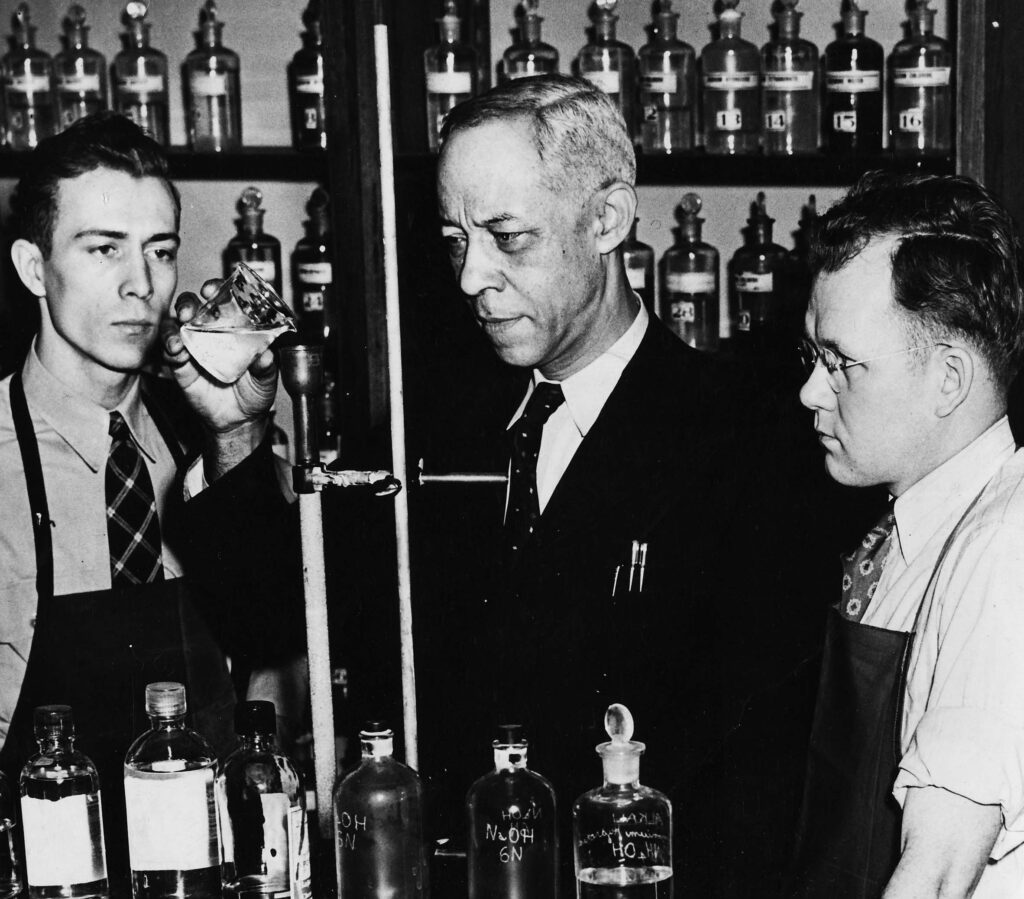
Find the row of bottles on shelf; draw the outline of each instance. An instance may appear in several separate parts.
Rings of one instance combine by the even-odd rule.
[[[10,49],[0,61],[3,90],[3,143],[12,150],[25,150],[83,117],[109,108],[130,118],[163,146],[170,144],[168,57],[150,45],[150,27],[147,0],[128,0],[122,17],[127,30],[122,34],[123,49],[116,55],[110,68],[111,93],[108,98],[108,67],[102,54],[89,46],[85,8],[72,4],[64,21],[63,50],[52,57],[37,46],[29,6],[23,1],[14,13]],[[195,49],[186,56],[181,69],[188,147],[197,152],[237,151],[242,145],[240,56],[221,42],[224,23],[219,17],[215,0],[206,0],[200,11]],[[293,146],[300,150],[321,150],[326,147],[323,44],[319,0],[311,0],[303,15],[303,45],[287,68]]]
[[[898,155],[945,155],[951,151],[953,98],[952,53],[949,43],[933,34],[935,14],[927,0],[911,0],[905,38],[896,43],[886,61],[882,45],[865,35],[865,12],[855,0],[842,0],[840,33],[820,57],[816,45],[800,37],[799,0],[779,0],[773,7],[773,38],[761,48],[742,38],[739,0],[720,0],[716,37],[697,55],[692,46],[677,38],[678,17],[669,0],[655,0],[653,18],[647,29],[651,40],[637,52],[616,38],[616,0],[597,0],[593,5],[593,38],[576,56],[572,69],[614,98],[637,145],[646,153],[675,153],[701,146],[709,153],[786,155],[825,152],[841,155],[871,155],[882,151],[884,88],[889,88],[888,145]],[[476,93],[476,50],[461,43],[456,0],[445,0],[440,43],[424,52],[429,146],[436,151],[443,118],[452,107]],[[559,71],[559,50],[542,41],[538,0],[524,0],[518,20],[518,36],[498,65],[499,81]]]
[[[306,898],[312,897],[309,835],[302,778],[294,764],[275,748],[276,716],[272,702],[245,702],[238,705],[235,722],[239,745],[221,764],[205,737],[187,727],[185,687],[178,683],[160,682],[146,687],[146,710],[152,726],[131,745],[124,762],[125,809],[133,895],[150,897],[243,895]],[[29,898],[109,896],[100,776],[93,762],[75,746],[75,727],[71,707],[51,704],[34,710],[34,728],[39,751],[24,766],[19,779],[20,819],[10,789],[0,773],[0,898],[18,896],[26,889]],[[17,857],[14,828],[23,828],[24,868]]]

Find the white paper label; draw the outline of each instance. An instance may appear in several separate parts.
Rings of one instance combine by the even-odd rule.
[[[219,836],[215,809],[207,802],[214,778],[213,767],[167,774],[133,772],[125,776],[125,796],[130,863],[133,870],[185,870],[209,867],[220,863]]]
[[[742,114],[740,110],[736,109],[727,109],[716,112],[715,119],[715,126],[718,131],[737,131],[742,129]]]
[[[898,114],[898,131],[906,133],[921,133],[924,129],[924,110],[921,108],[911,108],[913,109],[900,110]]]
[[[288,855],[291,869],[292,899],[304,899],[311,896],[311,871],[306,811],[300,807],[290,807],[288,814]]]
[[[471,72],[431,72],[426,74],[426,82],[427,92],[433,94],[470,94],[472,90]]]
[[[844,93],[857,93],[879,91],[881,87],[881,71],[866,71],[843,71],[826,73],[827,90],[831,92]]]
[[[936,87],[949,85],[951,77],[951,69],[947,67],[925,67],[921,68],[898,68],[893,71],[893,85],[897,87]]]
[[[789,91],[809,91],[813,89],[814,77],[814,72],[765,72],[764,77],[764,86],[766,90]]]
[[[301,297],[301,309],[306,312],[319,312],[324,310],[324,293],[321,289],[311,291],[303,291]]]
[[[679,88],[677,72],[669,72],[667,73],[652,73],[645,75],[641,78],[641,88],[644,92],[653,93],[677,93]]]
[[[100,92],[100,76],[97,74],[76,74],[58,76],[57,82],[59,90],[73,93]]]
[[[608,94],[616,94],[620,92],[621,86],[621,77],[619,72],[593,71],[582,73],[583,77],[596,87]]]
[[[674,293],[697,294],[712,293],[716,291],[714,273],[691,272],[689,273],[669,273],[666,278],[666,286],[668,291]]]
[[[642,267],[627,267],[626,271],[629,284],[632,289],[639,290],[646,288],[646,270]]]
[[[671,304],[671,317],[673,321],[683,323],[693,323],[696,319],[696,305],[691,301],[676,301]]]
[[[855,133],[857,129],[857,112],[852,110],[837,112],[833,114],[833,129],[835,132],[848,133]]]
[[[322,75],[317,74],[315,75],[308,75],[298,76],[296,80],[295,86],[297,93],[305,93],[323,96],[324,92],[324,84]]]
[[[121,91],[143,94],[161,93],[167,89],[163,75],[145,75],[141,76],[133,75],[119,79],[118,86]]]
[[[22,797],[21,804],[25,836],[25,853],[27,876],[29,886],[58,886],[70,884],[88,883],[105,878],[105,849],[102,839],[102,830],[97,831],[101,846],[94,850],[89,820],[89,795],[74,795],[52,801]],[[97,822],[101,820],[101,800],[97,793],[95,814]]]
[[[44,93],[50,91],[50,81],[48,77],[28,74],[18,74],[9,76],[7,83],[8,89],[21,93]]]
[[[193,73],[190,80],[191,89],[194,96],[203,97],[225,96],[227,92],[227,78],[226,74],[210,73]]]
[[[773,291],[773,273],[741,272],[735,276],[734,282],[735,288],[738,292],[753,293],[769,293]]]
[[[276,279],[277,273],[276,264],[271,260],[257,260],[251,261],[245,260],[245,264],[253,271],[269,283],[271,283]]]
[[[333,282],[333,277],[332,264],[329,262],[315,262],[313,263],[300,263],[298,267],[298,278],[301,283],[306,284],[329,284]]]
[[[786,130],[787,124],[787,113],[783,110],[769,112],[764,115],[764,130],[770,132],[782,132]]]
[[[760,83],[760,77],[758,72],[706,72],[703,77],[703,84],[706,89],[719,91],[748,90],[756,89]]]

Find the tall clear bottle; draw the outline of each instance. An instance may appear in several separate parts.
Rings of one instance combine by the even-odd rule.
[[[308,899],[312,896],[309,844],[304,792],[301,775],[291,760],[279,752],[276,745],[276,716],[274,704],[266,701],[241,702],[235,709],[235,729],[241,744],[225,760],[218,779],[223,847],[222,877],[225,897],[274,897],[278,899]]]
[[[146,686],[145,705],[152,727],[135,740],[124,759],[124,782],[133,899],[219,899],[221,895],[220,835],[215,795],[217,764],[216,754],[206,739],[185,724],[187,706],[184,685],[173,682],[158,682]]]
[[[71,708],[65,704],[36,707],[33,717],[34,732],[39,751],[29,758],[19,776],[28,894],[33,899],[104,897],[108,895],[108,887],[99,775],[92,761],[74,747],[75,727]]]
[[[949,42],[934,35],[935,11],[929,8],[929,0],[915,0],[909,12],[907,38],[896,44],[888,60],[890,92],[889,115],[890,146],[896,154],[908,156],[943,155],[949,153],[952,147],[952,117],[953,91],[952,76],[953,56]]]
[[[632,740],[634,725],[629,709],[620,704],[612,704],[605,714],[605,728],[611,740],[596,746],[603,768],[603,785],[580,796],[573,806],[573,832],[577,894],[580,899],[668,899],[672,894],[672,814],[670,801],[658,790],[639,784],[640,755],[645,751],[645,744]]]
[[[468,853],[468,899],[524,899],[528,897],[558,897],[558,827],[554,789],[546,779],[527,768],[528,744],[519,725],[506,725],[499,728],[499,736],[492,744],[494,755],[494,770],[476,781],[467,793]]]
[[[799,36],[801,13],[796,10],[798,0],[781,0],[781,5],[775,12],[775,36],[762,48],[763,78],[763,113],[764,121],[762,143],[766,153],[772,155],[790,155],[816,152],[819,144],[820,109],[818,77],[819,60],[817,46]]]
[[[826,47],[824,55],[824,98],[822,114],[823,147],[830,153],[843,156],[877,154],[881,151],[883,116],[882,74],[884,55],[881,45],[864,34],[866,12],[860,9],[856,0],[843,0],[840,36]]]
[[[671,0],[661,0],[649,29],[650,39],[638,52],[640,124],[641,148],[646,153],[671,153],[692,149],[694,142],[694,112],[696,101],[696,61],[694,48],[676,37],[679,14],[671,10]]]
[[[698,350],[713,351],[719,347],[719,315],[720,301],[719,278],[719,253],[715,248],[702,240],[701,198],[696,193],[686,193],[679,204],[675,244],[666,251],[661,261],[661,318],[683,341]]]
[[[0,63],[3,81],[3,102],[6,146],[15,150],[33,149],[40,140],[55,133],[56,125],[56,113],[53,92],[53,61],[49,54],[35,46],[35,27],[31,23],[30,9],[27,3],[23,2],[17,6],[12,23],[11,47]]]
[[[629,285],[640,297],[650,314],[655,314],[655,265],[653,248],[637,239],[638,219],[634,219],[628,239],[623,245],[624,264]]]
[[[256,186],[245,188],[240,196],[237,206],[241,216],[237,223],[238,231],[229,241],[224,251],[223,260],[224,278],[230,275],[236,263],[243,262],[273,287],[278,296],[282,296],[281,242],[274,236],[264,232],[263,225],[266,211],[262,206],[263,194]]]
[[[288,77],[293,145],[295,149],[317,151],[326,149],[327,141],[325,120],[323,35],[320,0],[310,0],[302,18],[306,29],[302,36],[303,47],[293,56],[288,68]]]
[[[22,885],[19,873],[19,865],[16,850],[16,831],[18,818],[15,807],[16,799],[6,776],[0,771],[0,899],[9,899],[21,895]]]
[[[742,14],[735,8],[740,0],[722,0],[722,9],[719,15],[719,37],[705,46],[701,54],[703,129],[705,147],[708,153],[725,155],[755,153],[759,148],[761,121],[761,57],[757,46],[741,38]]]
[[[559,52],[555,47],[542,41],[541,36],[541,24],[543,20],[539,13],[539,0],[525,0],[522,6],[522,14],[519,18],[520,39],[513,43],[503,54],[502,76],[505,81],[542,74],[555,73],[559,71]]]
[[[360,733],[362,761],[360,765],[340,781],[333,794],[338,899],[421,899],[429,895],[427,857],[423,834],[423,790],[416,771],[393,759],[393,731],[380,722],[369,722]]]
[[[103,55],[88,45],[89,28],[86,24],[86,11],[81,5],[75,4],[70,7],[64,22],[65,36],[65,49],[55,57],[54,62],[58,115],[58,125],[61,131],[80,118],[107,109],[107,80],[106,61]]]
[[[127,30],[122,36],[123,47],[113,60],[113,108],[133,121],[145,132],[164,147],[170,144],[168,90],[168,64],[166,55],[150,46],[150,24],[145,20],[149,5],[143,0],[128,0],[123,17]]]
[[[440,42],[426,50],[424,55],[427,113],[427,133],[429,149],[436,152],[440,146],[440,133],[445,117],[453,107],[476,94],[477,90],[477,54],[474,48],[461,42],[461,19],[458,14],[456,0],[445,0],[442,17],[438,19]]]
[[[183,68],[183,82],[185,86],[186,126],[189,148],[201,152],[220,152],[238,150],[242,145],[242,128],[239,57],[235,52],[222,45],[224,22],[220,20],[215,0],[206,0],[199,14],[199,30],[195,33],[197,47],[186,56]]]
[[[637,102],[637,80],[636,57],[631,47],[616,39],[616,24],[619,18],[615,14],[618,0],[595,0],[593,17],[593,39],[579,51],[575,61],[575,72],[609,95],[618,107],[626,123],[629,134],[635,140],[638,135],[636,106]]]

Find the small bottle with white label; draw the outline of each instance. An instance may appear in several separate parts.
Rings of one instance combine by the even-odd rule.
[[[49,54],[35,46],[35,27],[31,23],[29,5],[23,1],[17,6],[13,19],[13,32],[10,39],[11,49],[0,62],[3,82],[4,135],[6,145],[13,150],[27,150],[36,147],[40,140],[55,133],[56,125],[56,113],[53,92],[53,61]]]
[[[526,0],[522,5],[522,13],[518,20],[520,38],[511,45],[503,54],[500,75],[503,80],[511,80],[559,71],[559,52],[555,47],[542,41],[541,36],[541,24],[543,20],[539,13],[539,0]]]
[[[108,885],[99,775],[92,761],[74,747],[75,729],[71,707],[64,704],[36,707],[33,717],[34,733],[39,751],[28,759],[20,775],[20,787],[28,895],[31,899],[102,897],[107,895]]]
[[[617,0],[595,0],[593,8],[593,40],[579,51],[575,61],[575,73],[587,80],[606,93],[617,105],[624,119],[630,136],[635,139],[637,135],[636,96],[637,80],[636,57],[631,47],[616,38],[616,24],[619,18],[615,14]]]
[[[474,48],[461,42],[461,19],[458,14],[456,0],[445,0],[442,17],[438,20],[440,42],[424,51],[427,115],[427,134],[429,150],[436,152],[440,147],[440,134],[444,119],[454,106],[475,95],[477,88],[477,54]]]
[[[953,99],[952,66],[953,55],[949,43],[934,34],[935,11],[929,8],[929,0],[915,0],[908,16],[908,37],[896,44],[888,60],[890,85],[889,130],[890,147],[899,155],[910,156],[943,155],[951,152],[952,111]]]
[[[18,819],[14,794],[5,774],[0,771],[0,899],[12,899],[22,894],[22,883],[19,872],[20,868],[16,848],[17,843],[16,834]]]
[[[701,54],[703,123],[704,143],[707,153],[728,155],[756,153],[759,149],[761,122],[761,56],[757,46],[741,37],[742,14],[735,8],[740,0],[721,0],[722,8],[718,18],[720,37],[705,46]]]
[[[714,352],[719,347],[719,253],[715,248],[702,240],[701,198],[696,193],[687,193],[682,198],[678,212],[679,227],[676,231],[676,243],[666,251],[661,262],[661,318],[672,331],[694,349]]]
[[[306,29],[302,36],[303,47],[293,56],[288,68],[289,95],[292,127],[292,141],[295,149],[317,151],[327,149],[325,117],[326,113],[324,94],[324,62],[321,9],[319,0],[311,0],[301,18]]]
[[[629,285],[640,297],[650,314],[655,314],[655,281],[654,277],[655,265],[653,248],[636,238],[638,219],[634,219],[628,239],[623,245],[623,258]]]
[[[131,878],[134,899],[217,899],[221,898],[221,841],[215,794],[217,767],[216,754],[205,738],[185,725],[186,701],[184,685],[173,682],[157,682],[146,686],[145,705],[152,727],[135,740],[124,761],[124,781]]]
[[[775,14],[775,36],[762,48],[763,78],[763,130],[762,141],[765,152],[771,155],[790,155],[817,152],[819,141],[820,107],[817,75],[819,66],[817,46],[801,38],[799,32],[801,13],[796,10],[798,0],[783,0]]]
[[[877,154],[881,151],[883,117],[882,71],[884,62],[882,46],[864,34],[866,12],[860,9],[856,0],[843,0],[840,36],[826,47],[823,64],[825,85],[822,119],[823,146],[829,153],[848,156]]]
[[[123,17],[127,31],[122,35],[123,49],[115,56],[113,64],[113,109],[133,121],[148,135],[164,147],[170,143],[168,91],[168,66],[166,54],[149,46],[151,25],[145,21],[149,5],[143,0],[128,0]]]
[[[81,5],[75,4],[70,7],[64,23],[65,35],[65,49],[55,57],[54,63],[58,110],[58,128],[63,130],[82,117],[107,109],[107,85],[106,62],[103,55],[88,45],[89,28],[86,24],[86,11]]]
[[[224,278],[229,277],[237,263],[243,262],[273,287],[278,296],[282,296],[281,253],[280,241],[275,237],[264,232],[263,225],[266,210],[262,206],[263,194],[256,186],[249,186],[240,195],[237,207],[241,215],[237,223],[238,231],[229,241],[223,253]]]
[[[307,205],[309,218],[306,224],[306,234],[297,242],[292,257],[294,306],[299,318],[299,337],[302,342],[325,343],[329,340],[334,324],[334,287],[330,225],[330,201],[328,193],[318,186],[313,192]]]
[[[183,69],[186,103],[186,126],[189,146],[192,150],[202,152],[221,152],[239,150],[242,144],[242,127],[239,56],[222,45],[224,22],[220,20],[215,0],[206,0],[199,15],[199,30],[195,33],[197,47],[187,55]]]
[[[696,62],[694,48],[677,38],[678,13],[672,11],[671,0],[662,0],[648,28],[651,38],[638,52],[640,124],[641,148],[646,153],[672,153],[692,149],[694,142],[694,113],[696,102]]]
[[[225,760],[218,782],[218,797],[222,804],[221,813],[225,897],[248,899],[271,896],[280,899],[311,899],[309,839],[304,792],[301,775],[291,760],[276,749],[276,717],[274,704],[266,701],[250,701],[238,704],[235,714],[235,729],[241,744]]]

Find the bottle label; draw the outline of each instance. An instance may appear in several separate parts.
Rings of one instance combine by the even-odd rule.
[[[737,323],[737,330],[741,332],[750,332],[752,318],[750,310],[740,310],[738,314]]]
[[[100,78],[99,74],[76,74],[70,75],[60,75],[57,79],[57,83],[58,89],[64,92],[77,93],[85,93],[89,92],[98,93],[100,90]]]
[[[248,267],[266,281],[271,284],[277,277],[277,271],[275,262],[271,260],[243,260]]]
[[[923,67],[921,68],[896,68],[893,73],[893,86],[898,87],[912,88],[919,87],[938,87],[950,85],[951,76],[951,67]]]
[[[227,78],[226,74],[199,72],[191,74],[190,85],[193,96],[203,97],[227,96]]]
[[[898,116],[898,131],[905,133],[921,133],[924,129],[925,114],[923,108],[918,107],[899,111]]]
[[[165,774],[140,772],[126,769],[125,796],[130,863],[133,870],[152,871],[206,868],[220,863],[220,858],[216,808],[211,800],[215,772],[211,767]]]
[[[674,293],[695,294],[716,293],[715,274],[708,272],[688,272],[686,273],[668,273],[666,280],[667,291]]]
[[[671,303],[671,319],[675,322],[684,323],[684,324],[696,322],[696,305],[691,301],[675,301]]]
[[[764,130],[770,132],[783,132],[787,130],[788,118],[786,111],[782,110],[776,110],[765,114],[764,119]]]
[[[21,799],[21,806],[25,836],[25,854],[27,878],[29,886],[58,886],[93,882],[106,878],[104,841],[101,823],[102,817],[100,792],[93,797],[87,794],[64,797],[57,801],[30,798],[26,796]]]
[[[312,263],[300,263],[298,266],[298,278],[300,283],[321,285],[324,284],[331,284],[333,281],[332,263],[328,262],[314,262]]]
[[[832,123],[834,132],[849,133],[856,133],[857,129],[857,110],[847,110],[834,113]]]
[[[678,74],[674,72],[666,72],[664,73],[652,73],[645,75],[640,79],[642,91],[652,93],[669,93],[673,94],[679,92]]]
[[[865,71],[839,71],[826,73],[826,87],[829,92],[844,93],[857,93],[881,91],[881,72],[877,70]]]
[[[8,76],[7,81],[7,85],[8,89],[15,92],[28,94],[37,93],[47,93],[50,89],[50,82],[49,77],[31,74],[17,74]]]
[[[706,72],[703,77],[703,84],[706,89],[718,91],[751,90],[758,88],[760,84],[760,77],[758,72]]]
[[[646,271],[644,267],[627,267],[626,271],[629,284],[632,289],[637,290],[641,290],[646,288]]]
[[[610,94],[616,94],[620,92],[621,88],[621,74],[616,71],[590,71],[582,73],[583,77],[592,84],[604,92]]]
[[[301,93],[314,94],[322,97],[324,94],[324,83],[322,75],[318,73],[313,75],[301,75],[296,78],[295,85],[296,92]]]
[[[132,93],[145,94],[161,93],[167,91],[164,76],[160,75],[130,75],[118,79],[117,84],[119,90]]]
[[[770,272],[766,273],[742,272],[735,276],[734,285],[737,292],[752,293],[769,293],[773,291],[773,274]]]
[[[312,896],[310,850],[306,811],[298,806],[291,806],[288,812],[288,853],[292,891],[292,899],[308,899]]]
[[[472,73],[468,72],[427,72],[426,81],[427,92],[433,94],[470,94],[472,90]]]
[[[814,72],[765,72],[764,77],[764,86],[766,90],[789,91],[809,91],[813,89],[814,83]]]
[[[738,109],[726,109],[717,111],[715,115],[715,124],[716,130],[723,131],[738,131],[742,129],[742,112]]]
[[[324,290],[313,290],[311,291],[303,291],[301,297],[301,307],[304,312],[321,312],[324,308]]]

